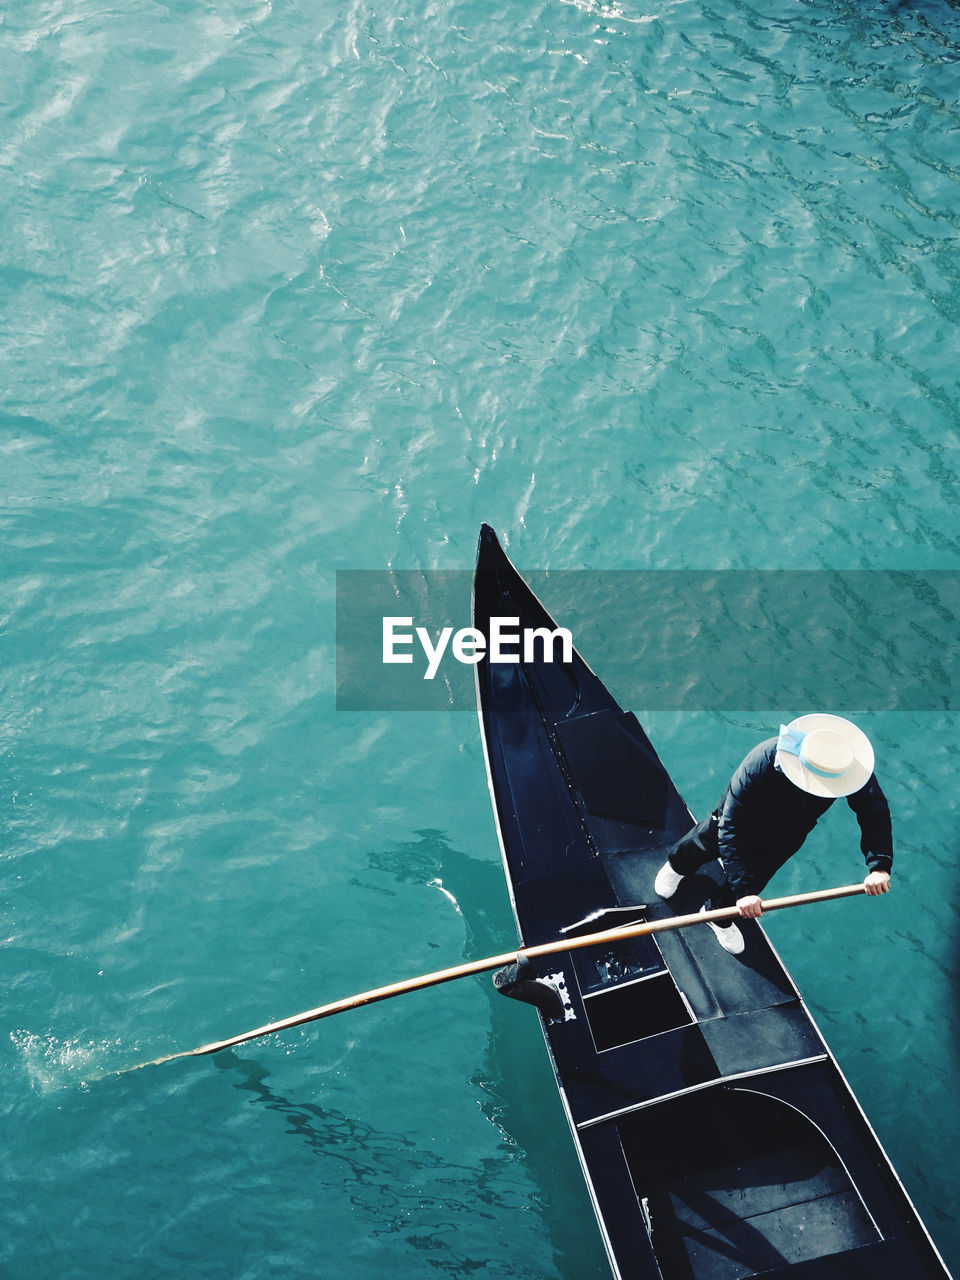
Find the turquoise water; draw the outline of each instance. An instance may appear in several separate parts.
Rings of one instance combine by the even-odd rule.
[[[0,1179],[0,1270],[14,1278],[433,1276],[598,1280],[608,1273],[532,1015],[475,979],[366,1009],[225,1054],[116,1077],[110,1072],[368,987],[514,945],[474,718],[463,713],[338,713],[334,701],[336,569],[469,568],[481,519],[496,526],[520,567],[562,569],[958,569],[958,343],[960,300],[960,14],[944,2],[424,4],[349,3],[23,0],[0,15],[2,316],[2,927],[4,1163]],[[956,715],[857,708],[893,806],[898,853],[895,897],[781,914],[768,926],[950,1265],[958,1267],[958,992]],[[704,812],[744,751],[794,708],[645,712],[644,677],[608,631],[585,656],[643,720],[694,811]],[[860,863],[852,818],[836,810],[775,884],[785,892],[854,879]]]

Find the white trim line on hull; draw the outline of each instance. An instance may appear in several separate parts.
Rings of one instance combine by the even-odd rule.
[[[706,1090],[717,1086],[755,1078],[796,1068],[815,1064],[830,1060],[830,1055],[826,1053],[777,1064],[766,1067],[719,1077],[650,1099],[640,1101],[627,1106],[581,1122],[576,1125],[578,1130],[584,1130],[637,1112],[659,1104]]]

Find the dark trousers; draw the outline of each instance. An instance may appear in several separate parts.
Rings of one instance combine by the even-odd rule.
[[[673,869],[682,875],[693,875],[704,865],[719,859],[719,842],[718,837],[719,813],[714,811],[683,837],[670,853],[668,860]],[[723,883],[714,890],[704,905],[709,910],[735,906],[735,895],[725,878]]]
[[[720,857],[718,832],[720,812],[716,810],[684,836],[669,854],[668,860],[675,870],[683,875],[692,875],[707,863],[719,859],[723,868],[723,863]],[[774,846],[764,851],[763,860],[755,862],[754,869],[763,877],[755,893],[760,894],[772,877],[793,855],[794,849]],[[736,895],[725,878],[723,884],[713,891],[706,905],[709,910],[736,905]]]

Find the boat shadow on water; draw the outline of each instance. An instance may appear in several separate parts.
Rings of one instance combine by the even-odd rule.
[[[287,1133],[329,1167],[299,1185],[298,1194],[315,1205],[317,1274],[332,1274],[338,1260],[330,1255],[330,1239],[343,1232],[347,1221],[356,1222],[364,1240],[392,1237],[385,1256],[398,1275],[410,1273],[397,1247],[403,1243],[421,1259],[417,1267],[462,1277],[487,1268],[489,1258],[477,1254],[476,1241],[510,1215],[511,1205],[502,1202],[495,1172],[482,1163],[457,1162],[443,1157],[402,1131],[388,1131],[331,1107],[289,1097],[269,1083],[269,1069],[255,1060],[226,1050],[213,1059],[220,1070],[230,1077],[235,1087],[285,1123]],[[323,1229],[331,1214],[338,1217],[338,1232]],[[518,1278],[526,1273],[509,1267],[503,1274]],[[465,1223],[474,1223],[475,1230],[463,1231]]]
[[[589,1227],[591,1209],[581,1180],[568,1162],[569,1137],[542,1048],[538,1021],[530,1008],[512,1005],[498,997],[487,974],[472,979],[486,1004],[486,1016],[477,1016],[476,997],[467,995],[473,1013],[469,1035],[477,1035],[477,1052],[469,1079],[451,1089],[467,1093],[465,1127],[468,1134],[478,1105],[493,1135],[460,1163],[430,1149],[431,1136],[417,1133],[416,1120],[397,1110],[390,1131],[325,1103],[320,1096],[305,1100],[279,1088],[266,1061],[225,1049],[210,1059],[252,1103],[283,1119],[288,1135],[333,1169],[317,1173],[316,1197],[347,1195],[348,1211],[362,1219],[368,1236],[398,1235],[416,1250],[429,1249],[424,1265],[459,1277],[496,1267],[498,1275],[530,1279],[529,1261],[501,1256],[495,1243],[484,1258],[467,1252],[465,1238],[505,1229],[542,1231],[538,1244],[554,1264],[545,1274],[577,1280],[603,1280],[609,1273],[599,1239]],[[469,903],[469,910],[458,912],[464,957],[509,949],[512,929],[500,863],[485,844],[476,856],[457,847],[442,829],[425,828],[389,847],[373,851],[354,884],[403,902],[402,885],[442,890],[452,904]],[[446,1120],[456,1130],[456,1117]]]

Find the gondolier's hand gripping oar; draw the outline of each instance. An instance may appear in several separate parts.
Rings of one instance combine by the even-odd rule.
[[[413,991],[512,964],[518,960],[518,952],[509,952],[437,971],[350,996],[228,1038],[189,1050],[176,1052],[116,1073],[121,1074],[185,1057],[209,1055],[240,1044],[359,1007]],[[590,946],[614,943],[625,939],[680,929],[692,925],[740,918],[738,908],[732,907],[639,923],[523,948],[522,955],[531,959]],[[762,901],[765,912],[863,894],[867,891],[863,883]]]

